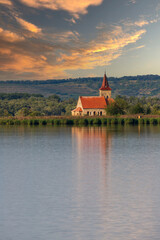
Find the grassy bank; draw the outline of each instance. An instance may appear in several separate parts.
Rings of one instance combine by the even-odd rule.
[[[129,117],[126,116],[122,117],[116,117],[94,118],[74,118],[70,117],[64,118],[60,117],[48,118],[47,117],[41,118],[2,118],[0,120],[0,125],[23,125],[36,126],[40,125],[43,126],[47,125],[58,126],[66,126],[64,125],[73,126],[71,125],[78,126],[84,126],[101,125],[105,126],[110,125],[137,125],[141,124],[146,125],[160,125],[160,116],[158,117],[148,117],[150,118],[144,117],[139,119],[136,117]]]

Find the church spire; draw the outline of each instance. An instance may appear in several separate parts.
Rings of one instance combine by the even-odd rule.
[[[106,75],[106,71],[105,71],[103,79],[102,85],[100,89],[101,90],[111,90],[111,88],[109,86],[108,80]]]

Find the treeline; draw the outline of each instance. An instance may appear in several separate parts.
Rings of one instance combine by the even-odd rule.
[[[39,94],[16,93],[14,94],[0,94],[0,116],[2,117],[17,116],[23,116],[21,117],[30,116],[43,116],[64,115],[70,115],[71,111],[76,105],[76,100],[71,98],[66,100],[61,100],[61,98],[60,97],[56,95],[52,95],[46,98],[43,95]]]
[[[140,98],[132,96],[132,97],[121,96],[117,96],[115,99],[115,102],[108,106],[106,110],[108,115],[116,115],[121,114],[119,115],[127,114],[125,115],[134,114],[155,114],[159,115],[160,113],[160,98],[153,97],[155,98],[147,97],[149,98],[144,97]]]
[[[56,84],[70,82],[87,83],[85,82],[91,81],[96,82],[100,80],[101,82],[102,78],[103,77],[89,77],[85,78],[76,78],[62,79],[60,80],[56,79],[40,80],[12,80],[0,81],[0,83],[4,83],[9,84],[7,83],[22,84],[38,84],[36,85],[43,84]],[[110,76],[109,81],[122,81],[120,80],[128,81],[133,80],[138,81],[136,80],[146,81],[150,80],[151,81],[156,80],[160,80],[160,76],[159,75],[147,74],[149,75],[145,75],[129,76],[124,76],[119,78],[115,77],[111,77]]]
[[[71,111],[76,107],[77,99],[70,98],[63,100],[57,95],[52,95],[48,97],[44,97],[43,95],[39,94],[17,93],[11,94],[7,94],[3,93],[5,94],[0,94],[0,117],[11,117],[18,116],[16,117],[37,116],[58,116],[71,115]],[[136,97],[128,97],[119,95],[115,98],[115,102],[108,106],[106,110],[108,115],[120,115],[127,114],[125,115],[136,114],[153,114],[160,115],[160,99],[158,98],[144,97],[140,98]]]

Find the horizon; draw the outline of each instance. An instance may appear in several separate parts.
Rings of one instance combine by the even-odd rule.
[[[160,49],[159,38],[160,40],[160,3],[156,0],[122,0],[118,1],[100,0],[88,0],[80,2],[76,0],[65,0],[61,1],[55,0],[51,0],[50,2],[34,0],[0,0],[0,65],[0,81],[10,81],[9,79],[16,81],[28,80],[33,81],[43,81],[51,79],[56,80],[95,77],[103,76],[104,71],[107,70],[107,76],[120,78],[126,76],[160,75],[159,63],[160,59],[159,53]]]
[[[0,78],[0,82],[15,81],[25,81],[23,82],[28,81],[45,81],[43,82],[48,81],[63,81],[72,80],[83,79],[88,78],[86,79],[92,78],[90,79],[94,78],[98,78],[103,79],[104,74],[103,76],[89,77],[90,76],[85,77],[85,76],[74,78],[75,77],[56,79],[57,78],[53,79],[55,78],[51,79],[39,79],[41,80],[35,79],[29,79],[21,80],[22,79],[15,80],[11,79],[1,80]],[[152,74],[138,75],[126,75],[118,77],[114,76],[116,77],[112,76],[108,76],[106,73],[107,78],[110,79],[112,78],[117,79],[121,79],[127,77],[125,78],[129,77],[133,78],[138,77],[142,77],[149,76],[147,77],[151,76],[160,77],[160,75],[156,74]]]

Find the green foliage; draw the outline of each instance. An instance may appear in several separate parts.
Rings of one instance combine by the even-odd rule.
[[[157,119],[151,118],[150,120],[150,124],[157,125],[158,124],[158,120]]]
[[[33,117],[38,116],[42,116],[63,115],[71,115],[71,110],[75,108],[76,104],[76,100],[73,99],[73,98],[65,100],[62,101],[59,96],[55,95],[49,96],[51,97],[46,98],[41,95],[20,94],[16,93],[18,94],[1,94],[0,101],[0,116],[6,117],[13,116],[22,117],[31,116]]]
[[[98,90],[102,84],[102,80],[103,76],[101,77],[82,78],[72,79],[55,80],[35,81],[0,81],[0,91],[7,92],[10,88],[13,92],[21,92],[27,91],[30,96],[34,92],[40,93],[46,96],[57,94],[62,98],[66,98],[73,97],[77,98],[83,93],[85,88],[85,96],[94,96],[98,94]],[[156,75],[144,75],[140,76],[126,76],[119,78],[115,78],[113,77],[109,78],[109,83],[112,89],[112,96],[120,95],[124,95],[128,97],[133,96],[144,97],[154,96],[158,96],[160,91],[160,76]],[[18,93],[18,96],[14,95],[14,100],[16,97],[21,98],[20,94]],[[26,95],[26,98],[31,97]],[[11,98],[8,95],[7,98]],[[2,97],[4,100],[4,95]]]
[[[111,123],[112,118],[111,120],[111,118],[107,118],[107,125],[110,125]]]
[[[97,118],[93,119],[93,124],[96,125],[101,125],[102,124],[101,119]]]
[[[150,123],[150,119],[146,118],[144,118],[144,124],[149,125]]]
[[[111,118],[111,124],[113,124],[117,125],[118,123],[118,119],[117,118],[113,118],[112,120]]]
[[[93,118],[89,118],[88,121],[89,125],[93,125],[93,124],[94,119]]]
[[[138,103],[135,105],[131,106],[130,111],[131,115],[132,114],[144,113],[144,109],[142,105],[143,104]]]
[[[128,106],[127,102],[123,99],[119,97],[120,98],[116,98],[115,100],[116,101],[107,106],[106,111],[107,115],[114,115],[123,114],[125,113],[125,109],[129,108],[128,107]]]
[[[107,125],[107,119],[106,118],[103,118],[101,119],[102,125]]]
[[[15,99],[13,100],[18,99],[27,99],[31,97],[39,97],[37,98],[42,97],[44,96],[41,94],[35,94],[21,93],[0,93],[0,100],[11,100]]]
[[[132,118],[126,118],[125,120],[125,124],[135,125],[134,124],[134,119]]]
[[[15,121],[14,119],[14,124],[17,125],[21,125],[21,121],[16,119]]]
[[[139,124],[144,124],[145,122],[143,118],[139,118],[141,119],[138,119]]]
[[[87,126],[88,124],[88,119],[80,119],[79,121],[79,125],[83,125]]]
[[[54,121],[54,125],[60,125],[61,123],[60,119],[55,119]]]
[[[123,118],[118,118],[118,123],[122,125],[124,125],[125,121]]]
[[[77,125],[75,126],[79,125],[79,119],[77,118],[73,120],[74,125]]]
[[[71,115],[71,110],[75,108],[77,101],[73,98],[62,100],[59,96],[55,95],[49,96],[51,97],[46,98],[39,94],[22,94],[16,93],[14,94],[0,94],[0,117],[10,117],[14,116],[21,117],[32,116],[30,117],[43,116],[67,116]],[[150,98],[152,97],[146,98],[145,97],[139,98],[134,96],[130,97],[122,96],[118,95],[115,99],[115,102],[110,105],[108,105],[106,111],[108,115],[114,115],[118,116],[124,114],[141,114],[139,113],[148,114],[160,114],[160,98]],[[106,125],[108,120],[102,120],[102,124]],[[93,124],[93,120],[87,120],[91,126]],[[52,124],[54,123],[49,123]]]

